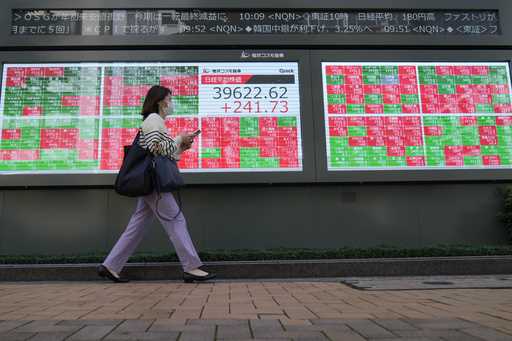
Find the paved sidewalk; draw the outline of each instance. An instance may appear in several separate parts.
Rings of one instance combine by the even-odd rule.
[[[357,290],[340,283],[338,278],[325,280],[277,281],[222,281],[200,284],[185,284],[181,282],[134,282],[126,284],[116,284],[105,282],[68,282],[0,283],[0,340],[180,340],[342,340],[353,341],[376,340],[459,340],[463,341],[484,340],[512,340],[512,289],[464,289],[369,291]]]

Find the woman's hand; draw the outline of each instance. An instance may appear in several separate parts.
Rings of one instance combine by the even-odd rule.
[[[195,135],[187,133],[182,133],[178,136],[180,136],[182,141],[181,144],[181,149],[184,150],[190,149],[194,141],[194,139]]]

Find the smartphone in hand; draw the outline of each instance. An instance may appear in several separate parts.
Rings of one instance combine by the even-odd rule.
[[[195,137],[198,136],[201,132],[201,130],[199,129],[195,131],[191,134],[194,138]]]

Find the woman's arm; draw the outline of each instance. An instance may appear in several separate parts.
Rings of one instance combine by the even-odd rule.
[[[179,155],[182,151],[180,147],[182,140],[182,136],[178,136],[173,140],[165,131],[167,130],[162,118],[156,114],[152,114],[143,121],[142,130],[143,131],[146,144],[150,152],[168,157],[179,158]]]

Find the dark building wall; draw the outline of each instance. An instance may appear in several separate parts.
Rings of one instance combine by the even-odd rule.
[[[380,185],[308,184],[302,185],[239,185],[193,186],[182,191],[184,210],[194,242],[200,250],[219,249],[296,247],[309,248],[367,247],[381,245],[392,245],[406,247],[419,247],[437,244],[503,244],[506,240],[505,232],[497,217],[502,200],[500,190],[504,186],[495,184],[388,184]],[[135,206],[135,200],[118,196],[114,191],[105,189],[37,189],[31,190],[5,190],[0,193],[0,254],[64,254],[108,251],[125,227]],[[138,250],[142,252],[153,252],[171,250],[171,244],[155,218],[148,227],[148,234]]]

